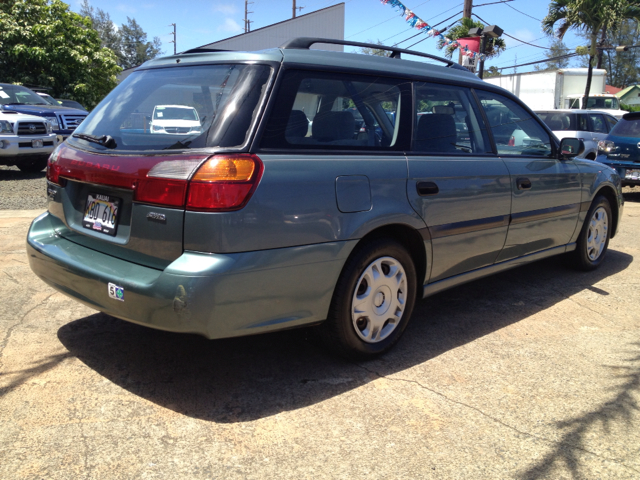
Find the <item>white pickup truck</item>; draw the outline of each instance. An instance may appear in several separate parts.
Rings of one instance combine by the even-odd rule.
[[[0,110],[0,165],[16,166],[22,171],[28,173],[36,173],[46,168],[48,156],[58,144],[57,137],[53,132],[51,123],[42,117]]]

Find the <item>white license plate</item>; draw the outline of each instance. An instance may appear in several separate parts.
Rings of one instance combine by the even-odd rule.
[[[41,139],[33,139],[31,143],[32,143],[32,148],[42,148],[43,146],[43,140]]]
[[[83,227],[98,232],[112,236],[115,236],[118,222],[119,209],[121,200],[109,195],[90,193],[88,195],[83,220]]]
[[[636,180],[640,180],[640,169],[626,169],[626,172],[625,179]]]

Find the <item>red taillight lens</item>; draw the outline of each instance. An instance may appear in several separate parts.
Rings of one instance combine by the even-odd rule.
[[[60,147],[57,147],[52,153],[49,157],[47,163],[46,177],[49,182],[59,185],[65,180],[60,178],[60,174],[62,169],[58,161]]]
[[[184,207],[185,201],[185,196],[187,188],[187,181],[181,180],[158,178],[147,178],[143,180],[140,180],[135,189],[134,200],[138,202],[155,204],[167,206],[180,207]]]
[[[508,146],[515,146],[515,138],[513,135],[508,142]]]
[[[260,180],[264,165],[256,155],[239,154],[237,155],[216,155],[205,162],[195,174],[189,184],[186,206],[188,210],[203,211],[228,211],[240,209],[247,203]]]

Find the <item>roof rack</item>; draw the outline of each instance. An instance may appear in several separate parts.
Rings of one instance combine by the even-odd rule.
[[[177,55],[187,54],[194,53],[203,53],[222,52],[229,52],[233,50],[223,49],[206,48],[200,47],[195,47],[197,48],[190,49],[182,52],[178,52]]]
[[[280,48],[287,49],[309,49],[314,44],[321,43],[371,48],[388,51],[392,52],[390,58],[401,58],[401,53],[424,57],[444,63],[451,68],[459,70],[463,70],[470,73],[468,69],[450,60],[438,56],[411,50],[404,49],[393,46],[392,47],[376,44],[356,42],[336,39],[317,38],[309,37],[298,37],[284,43]]]

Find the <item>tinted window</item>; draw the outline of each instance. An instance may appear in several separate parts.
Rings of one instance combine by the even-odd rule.
[[[504,96],[491,92],[477,91],[479,98],[487,116],[497,149],[498,154],[505,155],[552,156],[552,146],[550,136],[534,117],[516,102]]]
[[[618,120],[616,118],[609,115],[605,115],[605,118],[610,130],[618,123]]]
[[[607,133],[607,128],[605,124],[605,121],[602,115],[596,114],[589,114],[590,119],[592,123],[593,128],[592,131],[594,132],[603,133]]]
[[[416,119],[412,150],[417,152],[466,154],[491,152],[490,144],[476,107],[469,90],[464,88],[425,83],[415,83],[415,110],[414,114]]]
[[[179,150],[217,146],[224,147],[234,147],[242,145],[247,138],[271,71],[268,66],[243,64],[175,67],[137,71],[130,75],[104,99],[74,132],[97,136],[110,135],[118,146],[110,151]],[[104,147],[72,136],[68,141],[81,143],[83,147],[103,151]]]
[[[400,113],[403,102],[402,86],[392,80],[369,77],[291,70],[286,73],[276,98],[275,108],[269,119],[268,124],[262,139],[261,146],[266,148],[355,149],[393,150],[400,149],[408,132],[400,128]],[[409,99],[405,98],[404,103],[408,104]]]
[[[640,137],[640,118],[628,119],[622,118],[613,128],[610,133],[611,135],[625,137]]]
[[[539,112],[538,115],[545,124],[553,131],[569,131],[584,130],[579,127],[579,119],[577,114],[564,112]]]

